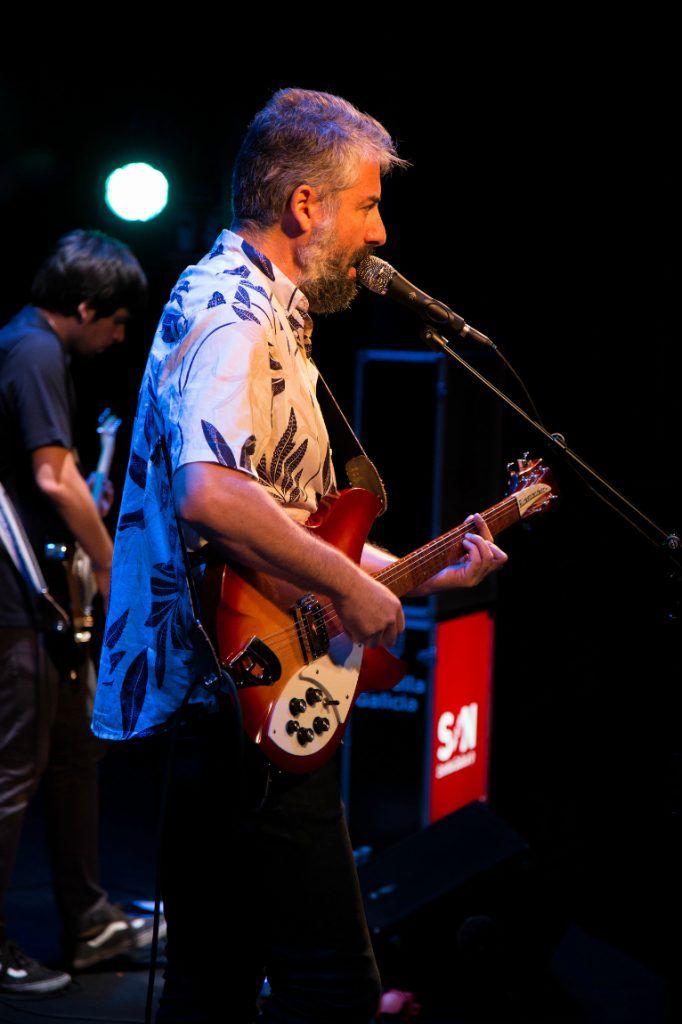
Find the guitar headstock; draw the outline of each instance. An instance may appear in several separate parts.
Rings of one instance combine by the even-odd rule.
[[[110,412],[112,411],[108,408],[103,411],[98,420],[99,424],[97,431],[100,437],[100,459],[98,465],[98,472],[103,473],[107,476],[113,457],[115,445],[116,433],[122,422],[122,420],[115,415]]]
[[[107,408],[99,415],[97,433],[104,437],[115,437],[116,433],[122,422],[122,420],[112,413],[110,408]]]
[[[507,492],[508,496],[515,496],[518,506],[519,516],[523,518],[544,510],[558,497],[558,491],[550,470],[545,465],[541,459],[531,459],[526,452],[523,457],[516,461],[508,464],[509,484]]]

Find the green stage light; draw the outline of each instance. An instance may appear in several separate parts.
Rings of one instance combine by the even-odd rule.
[[[108,176],[105,186],[105,200],[110,209],[118,216],[129,221],[147,221],[160,214],[167,204],[169,187],[168,182],[164,174],[146,163],[140,162],[128,164],[115,170]]]

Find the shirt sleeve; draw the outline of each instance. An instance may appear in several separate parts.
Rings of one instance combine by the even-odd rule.
[[[256,320],[241,320],[229,306],[203,316],[190,330],[191,343],[185,352],[172,389],[170,412],[174,471],[184,464],[195,462],[212,462],[245,472],[258,480],[256,465],[271,431],[271,379],[268,350],[268,330]]]
[[[9,360],[8,373],[11,391],[16,408],[23,444],[29,452],[41,447],[53,445],[72,449],[71,415],[67,387],[67,369],[61,345],[57,339],[41,334],[29,335],[14,347]]]

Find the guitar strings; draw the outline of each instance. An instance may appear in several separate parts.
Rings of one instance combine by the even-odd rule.
[[[424,565],[449,548],[460,546],[465,534],[472,531],[469,523],[461,525],[430,542],[411,554],[380,571],[374,578],[386,585],[394,584],[411,575],[414,570]],[[294,624],[260,639],[274,649],[281,649],[284,645],[298,649],[299,635],[298,627]],[[316,614],[319,624],[327,629],[328,635],[331,631],[327,628],[336,620],[339,628],[330,635],[334,636],[344,631],[338,614],[330,601],[324,601]],[[498,504],[489,513],[483,513],[482,516],[490,528],[507,518],[509,510],[514,504],[515,496],[513,495]]]
[[[417,551],[380,571],[375,577],[384,583],[395,583],[409,576],[413,570],[432,560],[434,556],[449,548],[460,545],[465,533],[470,532],[470,526],[462,523],[459,527],[425,545]],[[298,644],[298,628],[293,625],[280,631],[261,638],[263,642],[269,642],[269,646],[279,645],[279,641],[289,641]],[[321,624],[326,626],[336,620],[340,622],[338,614],[329,600],[321,604],[318,614],[321,618]],[[500,520],[505,519],[509,506],[513,504],[513,495],[509,500],[498,505],[486,521],[488,525],[496,525]],[[337,632],[343,632],[342,626]],[[486,519],[486,512],[482,517]]]

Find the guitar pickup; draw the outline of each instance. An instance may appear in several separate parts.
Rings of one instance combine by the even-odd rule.
[[[329,649],[329,638],[325,620],[324,608],[313,595],[307,594],[298,600],[293,608],[293,613],[299,640],[303,655],[307,663],[311,662],[327,653]]]
[[[227,668],[238,687],[257,686],[268,686],[274,684],[281,676],[281,666],[279,660],[269,647],[258,638],[254,636],[242,650],[228,661]]]

